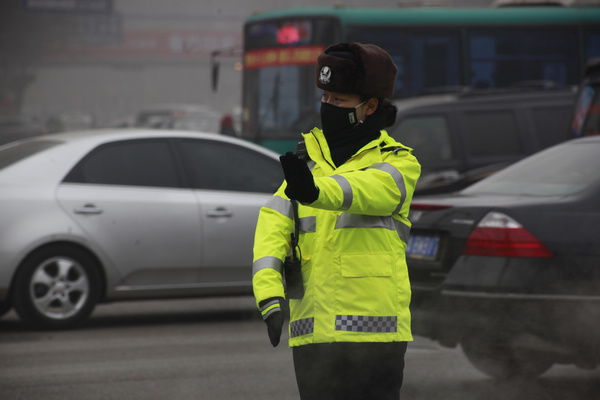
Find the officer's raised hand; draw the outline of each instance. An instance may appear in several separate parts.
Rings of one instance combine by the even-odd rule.
[[[315,185],[312,174],[305,161],[301,159],[295,154],[291,152],[289,152],[279,158],[282,166],[287,185],[284,193],[292,200],[296,200],[302,203],[311,203],[317,200],[319,193],[318,189]]]
[[[282,298],[278,297],[274,297],[261,301],[259,304],[260,310],[264,320],[267,325],[268,333],[270,341],[273,347],[276,347],[279,343],[282,332],[283,322],[284,319],[281,307]]]

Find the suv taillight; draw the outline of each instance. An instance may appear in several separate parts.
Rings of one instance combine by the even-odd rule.
[[[496,212],[490,212],[484,217],[470,235],[463,251],[464,255],[494,256],[505,257],[553,257],[553,255],[543,243],[516,221],[510,217],[502,213]]]

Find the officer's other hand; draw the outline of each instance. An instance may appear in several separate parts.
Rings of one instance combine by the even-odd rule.
[[[311,203],[317,200],[319,192],[317,186],[316,188],[312,174],[305,161],[301,159],[295,154],[291,152],[287,152],[286,154],[280,157],[280,162],[282,166],[287,185],[284,193],[291,199],[304,203]]]
[[[277,347],[280,342],[280,338],[282,333],[283,321],[283,314],[280,310],[279,312],[275,312],[267,318],[266,323],[267,323],[269,339],[273,347]]]
[[[275,347],[279,344],[284,320],[281,306],[282,298],[270,298],[263,301],[259,304],[264,321],[267,325],[268,335],[272,346]]]

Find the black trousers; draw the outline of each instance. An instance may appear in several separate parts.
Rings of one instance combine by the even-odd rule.
[[[407,342],[393,342],[391,343],[341,343],[313,344],[293,347],[293,356],[296,378],[301,400],[399,400],[403,380],[404,358],[407,346]]]

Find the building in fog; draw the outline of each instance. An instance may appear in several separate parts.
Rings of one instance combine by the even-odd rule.
[[[34,68],[35,79],[26,89],[22,109],[23,114],[42,120],[58,113],[81,113],[93,115],[99,127],[125,120],[140,109],[159,104],[176,103],[189,103],[205,105],[221,113],[238,113],[241,100],[241,56],[238,50],[242,40],[243,21],[254,12],[302,6],[333,6],[340,1],[288,0],[283,1],[255,0],[241,3],[235,0],[175,0],[167,2],[158,0],[106,0],[111,6],[110,15],[94,13],[84,16],[69,40],[50,43],[42,63]],[[211,53],[216,50],[223,50],[219,57],[219,83],[216,91],[211,86]],[[343,1],[347,7],[367,6],[372,7],[389,7],[391,2],[384,0]],[[487,6],[490,1],[464,0],[460,5]],[[48,19],[60,14],[48,12]]]

